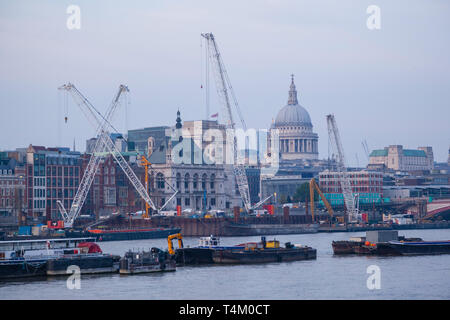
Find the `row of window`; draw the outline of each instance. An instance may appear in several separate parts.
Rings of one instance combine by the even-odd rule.
[[[2,169],[4,170],[0,170],[0,174],[7,175],[12,175],[12,170],[10,169]]]
[[[211,198],[209,202],[209,206],[216,206],[216,198]],[[186,197],[188,198],[184,198],[184,205],[186,206],[190,206],[190,198]],[[177,205],[182,205],[182,198],[177,198]],[[208,205],[208,199],[206,199],[206,205],[207,207]],[[202,199],[202,204],[203,206],[203,201],[205,201],[205,200]],[[161,202],[164,202],[164,198],[163,201]]]
[[[64,171],[64,176],[78,176],[79,174],[79,170],[80,168],[78,166],[74,167],[64,167],[64,168],[60,166],[47,166],[47,176],[62,176]]]

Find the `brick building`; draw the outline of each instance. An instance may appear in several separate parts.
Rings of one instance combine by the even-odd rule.
[[[14,158],[9,157],[7,153],[3,152],[0,155],[0,224],[13,224],[18,223],[22,216],[23,210],[25,210],[27,201],[26,202],[25,181],[26,183],[25,174],[25,167]]]
[[[381,202],[383,186],[383,174],[379,172],[368,171],[364,171],[351,172],[347,172],[351,180],[352,192],[359,195],[359,203],[362,204],[377,203]],[[344,201],[340,184],[338,177],[339,173],[326,170],[319,173],[319,187],[331,205],[343,205]]]

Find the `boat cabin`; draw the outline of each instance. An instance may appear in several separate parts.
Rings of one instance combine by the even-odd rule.
[[[0,241],[0,260],[23,258],[30,258],[54,255],[71,254],[77,254],[87,250],[83,248],[79,248],[81,243],[82,247],[88,246],[87,252],[89,252],[90,246],[85,243],[94,243],[96,238],[86,237],[84,238],[72,238],[50,239],[28,240]]]
[[[199,246],[202,247],[213,247],[220,246],[220,238],[212,235],[208,237],[201,237],[199,240]]]

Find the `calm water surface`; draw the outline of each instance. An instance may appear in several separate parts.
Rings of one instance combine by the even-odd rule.
[[[317,249],[317,260],[255,265],[178,267],[176,272],[127,276],[117,274],[95,275],[86,275],[81,277],[81,289],[68,290],[66,284],[67,277],[58,277],[27,280],[0,282],[0,299],[199,299],[450,299],[450,255],[397,257],[333,256],[331,244],[332,240],[345,240],[352,236],[361,236],[366,233],[319,233],[300,235],[282,235],[274,237],[283,243],[288,241],[311,246]],[[130,248],[138,249],[156,247],[167,248],[167,239],[110,242],[100,243],[104,252],[122,255]],[[415,230],[399,231],[400,235],[411,237],[420,237],[426,240],[450,240],[450,229],[442,230]],[[381,271],[381,288],[377,290],[368,290],[366,283],[369,276],[366,268],[371,265],[378,265]],[[259,241],[261,237],[227,237],[221,239],[223,245],[233,245],[248,241]],[[196,246],[199,238],[184,238],[184,245]]]

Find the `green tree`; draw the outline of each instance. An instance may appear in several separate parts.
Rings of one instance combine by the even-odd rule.
[[[306,182],[304,183],[298,187],[293,197],[294,201],[298,201],[305,202],[305,199],[308,199],[309,202],[310,198],[310,195],[309,182]],[[314,201],[318,201],[318,196],[317,192],[314,192]]]

